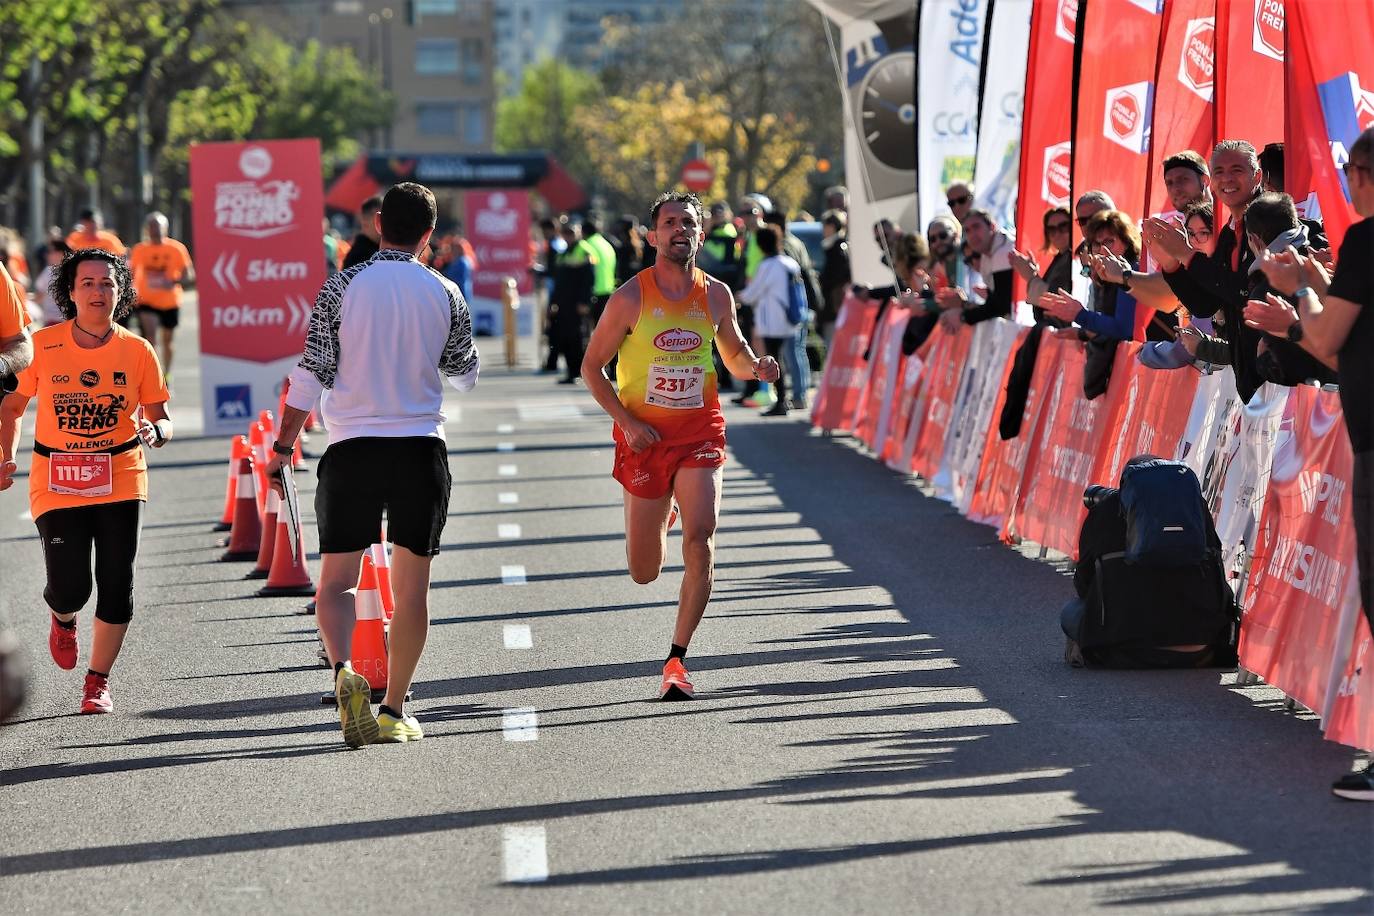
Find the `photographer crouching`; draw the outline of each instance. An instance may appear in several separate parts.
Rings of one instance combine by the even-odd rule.
[[[1083,494],[1088,513],[1080,532],[1079,559],[1073,576],[1077,597],[1062,610],[1061,625],[1067,637],[1065,660],[1075,667],[1138,668],[1230,667],[1236,664],[1239,611],[1221,561],[1221,546],[1195,474],[1183,463],[1143,454],[1128,461],[1122,472],[1119,488],[1092,485]]]

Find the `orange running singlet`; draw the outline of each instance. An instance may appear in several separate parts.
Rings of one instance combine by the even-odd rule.
[[[664,445],[723,436],[725,423],[718,399],[717,380],[712,358],[714,330],[707,299],[707,275],[695,268],[693,288],[682,300],[667,299],[655,282],[652,267],[637,274],[641,300],[639,319],[618,350],[617,374],[619,398],[630,414],[654,427]]]

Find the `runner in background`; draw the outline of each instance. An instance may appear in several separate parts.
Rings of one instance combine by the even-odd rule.
[[[97,594],[93,639],[80,708],[81,713],[106,713],[114,711],[108,680],[123,643],[134,609],[133,572],[139,544],[143,505],[147,498],[147,468],[141,445],[160,447],[173,436],[163,376],[151,345],[114,323],[133,309],[134,293],[128,267],[120,256],[89,248],[71,253],[56,272],[51,292],[66,320],[34,334],[36,360],[20,373],[18,388],[0,401],[0,491],[12,486],[22,417],[31,398],[39,402],[29,477],[30,507],[43,547],[47,578],[44,596],[51,613],[49,648],[54,661],[65,671],[75,668],[79,656],[76,615],[89,601],[94,586]]]
[[[695,266],[695,257],[705,237],[702,208],[695,195],[669,191],[657,199],[651,210],[649,241],[658,252],[654,263],[612,294],[583,359],[582,378],[592,395],[613,420],[616,451],[613,475],[624,487],[627,561],[633,581],[645,585],[659,576],[667,549],[667,535],[675,503],[682,516],[684,573],[673,637],[660,686],[661,699],[689,699],[694,693],[685,668],[685,654],[710,598],[714,572],[714,537],[719,514],[725,454],[725,420],[720,407],[711,347],[715,343],[726,366],[738,378],[775,382],[779,377],[778,363],[771,357],[758,358],[741,336],[730,289]],[[613,357],[617,357],[617,390],[603,372]]]
[[[102,228],[102,218],[98,211],[87,208],[80,213],[75,231],[67,236],[66,241],[71,249],[96,248],[121,257],[126,255],[126,247],[116,234]]]
[[[159,346],[164,379],[170,382],[173,353],[173,337],[179,322],[180,307],[183,299],[183,281],[194,282],[194,271],[190,255],[185,245],[167,235],[168,220],[161,212],[149,213],[146,221],[147,241],[136,244],[130,252],[129,263],[132,270],[141,332],[144,339]]]

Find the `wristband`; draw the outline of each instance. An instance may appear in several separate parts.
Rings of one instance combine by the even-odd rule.
[[[163,421],[159,420],[152,424],[152,428],[155,441],[157,445],[162,445],[167,441],[167,437],[163,430],[162,425]]]
[[[272,450],[275,454],[290,458],[294,453],[293,445],[283,445],[282,443],[274,441],[272,444]]]
[[[1315,295],[1313,289],[1309,286],[1302,286],[1295,291],[1294,295],[1294,299],[1297,300],[1310,295]]]

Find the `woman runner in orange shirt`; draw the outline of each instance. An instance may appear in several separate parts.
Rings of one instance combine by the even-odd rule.
[[[69,254],[54,274],[50,292],[66,320],[34,333],[34,362],[19,374],[17,389],[0,401],[0,491],[12,486],[21,420],[30,399],[37,397],[38,407],[30,478],[30,509],[42,541],[47,575],[44,597],[51,610],[49,649],[58,666],[69,671],[78,663],[76,616],[97,588],[93,641],[80,709],[83,714],[114,711],[107,679],[119,653],[133,612],[133,571],[140,537],[142,508],[147,496],[147,468],[142,446],[160,447],[173,436],[166,410],[168,395],[155,353],[147,342],[114,323],[129,313],[135,300],[130,273],[122,257],[89,247]]]

